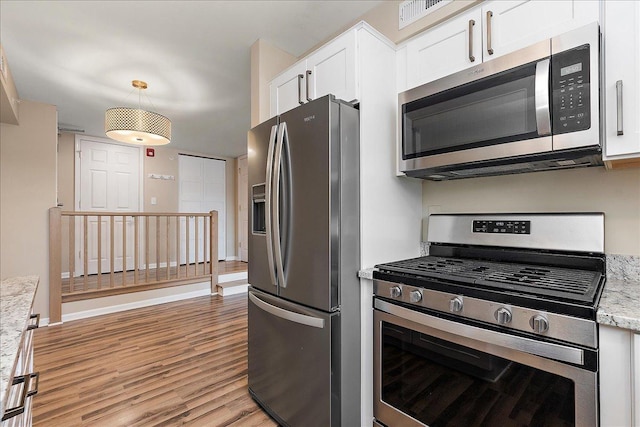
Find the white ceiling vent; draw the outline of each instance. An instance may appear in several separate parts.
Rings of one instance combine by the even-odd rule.
[[[409,24],[429,14],[447,4],[453,0],[406,0],[399,4],[399,29],[403,28]]]

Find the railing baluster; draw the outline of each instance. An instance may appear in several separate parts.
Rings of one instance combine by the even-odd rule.
[[[176,215],[176,270],[176,278],[177,280],[180,276],[180,270],[181,266],[180,261],[180,216]]]
[[[196,215],[194,216],[195,220],[195,238],[194,242],[195,256],[194,271],[194,275],[197,276],[198,275],[199,255],[199,243],[198,245],[199,237],[199,217],[200,216]]]
[[[166,254],[166,276],[167,280],[170,279],[170,248],[169,244],[170,236],[170,217],[171,216],[167,215],[165,216],[166,220],[166,234],[165,238],[166,242],[165,244]]]
[[[122,269],[122,287],[126,286],[127,264],[126,266],[127,255],[126,257],[127,252],[126,248],[127,244],[126,231],[126,217],[124,214],[122,217],[122,224],[123,230],[122,235],[123,245],[122,264],[123,262]]]
[[[71,215],[69,218],[69,281],[69,292],[72,293],[75,291],[74,277],[75,269],[75,216]]]
[[[156,281],[159,281],[160,261],[160,218],[159,216],[155,216],[155,220],[156,240],[156,269],[155,267],[156,273]]]
[[[149,264],[150,258],[149,237],[150,233],[149,226],[150,218],[147,214],[145,217],[145,282],[149,282]]]
[[[185,216],[185,224],[186,229],[185,238],[186,259],[185,266],[185,277],[189,277],[190,254],[190,218],[187,216]]]
[[[97,217],[97,249],[98,259],[97,263],[98,285],[98,289],[102,288],[101,287],[102,277],[102,247],[101,237],[102,239],[102,218],[99,214]]]
[[[109,287],[114,287],[114,280],[115,252],[114,247],[115,249],[115,243],[114,239],[115,233],[115,217],[111,214],[109,223],[110,225],[110,270],[109,283]]]
[[[139,279],[138,275],[139,265],[139,217],[137,214],[134,218],[134,284],[137,284]]]
[[[83,215],[83,276],[84,274],[83,283],[83,287],[85,291],[88,290],[88,215]]]

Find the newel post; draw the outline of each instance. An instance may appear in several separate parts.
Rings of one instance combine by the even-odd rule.
[[[61,275],[61,253],[62,249],[61,230],[61,209],[58,207],[49,208],[49,324],[61,323],[61,312],[62,296],[61,288],[62,284]]]
[[[218,277],[218,211],[210,211],[210,262],[211,284],[211,294],[217,293]]]

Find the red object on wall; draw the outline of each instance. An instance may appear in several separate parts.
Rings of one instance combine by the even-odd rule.
[[[155,157],[155,149],[153,148],[146,148],[146,156],[149,157]]]

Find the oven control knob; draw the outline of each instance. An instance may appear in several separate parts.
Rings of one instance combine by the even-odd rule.
[[[505,307],[501,307],[494,313],[494,317],[495,317],[499,324],[503,324],[503,325],[511,322],[512,317],[512,313],[509,309]]]
[[[529,323],[532,328],[534,332],[541,334],[549,330],[549,325],[548,321],[544,316],[540,315],[536,315],[532,317],[531,317],[529,321]]]
[[[449,303],[449,307],[450,311],[455,313],[458,312],[462,311],[463,307],[463,301],[461,297],[455,297],[451,299]]]
[[[402,291],[401,287],[397,286],[394,286],[390,288],[390,296],[393,298],[397,298],[401,296],[402,295]]]
[[[413,303],[417,303],[421,301],[422,299],[422,294],[419,290],[415,290],[410,292],[410,302]]]

